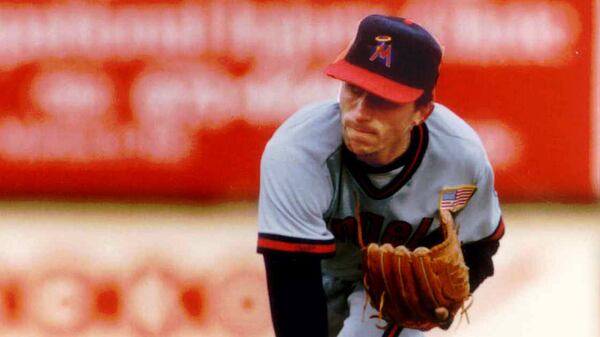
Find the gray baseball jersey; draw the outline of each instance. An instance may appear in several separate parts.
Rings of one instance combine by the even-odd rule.
[[[330,257],[322,261],[323,273],[339,282],[362,280],[360,246],[373,242],[415,247],[422,238],[439,227],[439,208],[451,209],[459,226],[459,238],[466,243],[500,236],[504,229],[497,195],[494,190],[493,172],[481,142],[472,128],[446,107],[436,103],[432,113],[425,123],[413,128],[409,150],[390,166],[373,168],[359,161],[343,146],[339,105],[335,102],[323,102],[305,108],[292,115],[275,133],[267,145],[261,161],[261,184],[259,202],[259,226],[258,251],[294,254],[309,254]]]

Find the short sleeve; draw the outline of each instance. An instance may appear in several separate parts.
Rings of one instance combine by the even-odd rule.
[[[305,255],[330,256],[335,253],[335,244],[333,235],[327,228],[323,215],[329,207],[333,193],[333,188],[326,165],[313,155],[299,147],[286,147],[284,143],[272,141],[268,143],[261,160],[260,192],[259,197],[258,222],[258,240],[257,249],[258,253],[272,252]]]
[[[494,187],[494,176],[492,168],[487,159],[485,159],[484,164],[479,172],[476,183],[477,188],[471,199],[466,206],[456,217],[456,223],[460,225],[459,235],[461,240],[465,243],[486,240],[498,240],[504,235],[504,224],[502,217],[498,196]]]

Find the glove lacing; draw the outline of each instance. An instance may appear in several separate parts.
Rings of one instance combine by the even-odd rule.
[[[354,192],[355,203],[355,207],[354,211],[357,222],[357,239],[360,249],[364,251],[365,247],[363,236],[362,223],[360,213],[360,202],[358,196],[356,192]],[[368,292],[368,287],[369,289],[366,273],[363,277],[363,283],[365,295],[365,299],[363,307],[362,319],[364,322],[367,305],[370,301],[370,296]],[[368,318],[377,318],[383,320],[382,312],[384,304],[385,290],[380,297],[378,311],[378,315],[373,315]],[[388,322],[386,325],[382,327],[377,324],[377,328],[381,329],[385,329],[390,326]]]
[[[353,192],[355,203],[355,207],[354,211],[357,222],[357,239],[361,252],[365,247],[362,234],[362,223],[360,215],[360,202],[357,195],[356,191]],[[365,299],[362,314],[362,318],[363,322],[365,318],[365,313],[368,303],[370,299],[370,296],[368,292],[368,288],[369,288],[367,280],[367,276],[365,273],[363,276],[363,285],[365,293]]]
[[[459,327],[462,321],[463,317],[464,316],[466,320],[467,324],[470,324],[470,320],[469,318],[468,311],[472,305],[474,301],[472,294],[463,302],[463,303],[461,307],[460,316],[455,331]],[[465,307],[465,304],[467,301],[469,302]]]

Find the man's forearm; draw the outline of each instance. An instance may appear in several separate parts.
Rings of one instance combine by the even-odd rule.
[[[321,337],[327,337],[327,308],[326,299],[322,284],[320,259],[312,257],[295,257],[272,254],[264,254],[272,318],[275,332],[277,337],[304,337],[308,336]]]

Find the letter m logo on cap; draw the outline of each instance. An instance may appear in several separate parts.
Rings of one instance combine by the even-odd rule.
[[[377,46],[372,54],[368,60],[373,61],[377,59],[381,59],[385,60],[385,64],[387,68],[391,67],[392,50],[391,45],[392,37],[384,35],[380,35],[375,38],[377,42]]]

